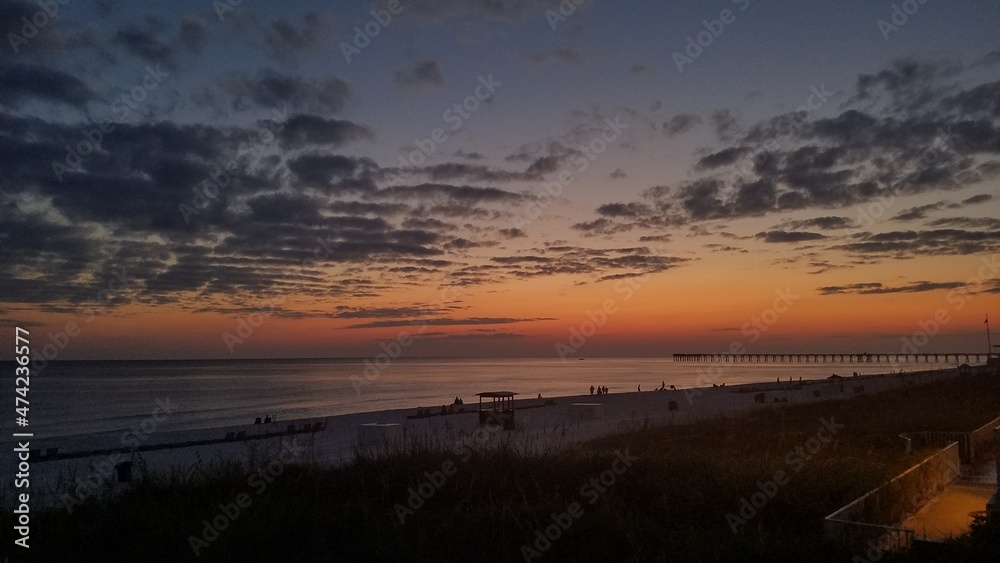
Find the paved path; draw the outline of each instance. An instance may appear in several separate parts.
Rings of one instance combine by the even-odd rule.
[[[903,527],[913,529],[917,540],[942,541],[959,536],[969,531],[973,520],[969,513],[985,510],[986,505],[996,489],[997,478],[995,462],[991,459],[979,463],[964,475],[946,487],[942,493],[929,502],[915,514],[903,522]]]

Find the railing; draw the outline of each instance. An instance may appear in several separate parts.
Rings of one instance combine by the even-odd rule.
[[[913,510],[934,491],[958,477],[960,460],[958,443],[953,442],[945,448],[895,477],[885,484],[866,494],[826,517],[824,524],[824,532],[827,539],[839,542],[862,551],[873,542],[883,551],[898,551],[912,544],[914,531],[893,524],[902,520],[906,513]]]
[[[952,442],[958,442],[962,462],[974,465],[984,452],[987,457],[992,449],[993,435],[991,430],[1000,424],[1000,416],[972,432],[924,431],[899,434],[906,442],[906,450],[908,454],[913,447],[920,448],[935,446],[939,447]]]
[[[865,551],[871,546],[876,547],[882,553],[897,553],[906,549],[913,543],[915,534],[914,530],[898,527],[839,520],[832,520],[828,518],[824,523],[825,533],[828,538],[835,538],[845,545],[851,546],[858,551]]]

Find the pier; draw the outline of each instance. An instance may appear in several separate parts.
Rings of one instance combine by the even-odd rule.
[[[990,355],[985,353],[918,353],[914,354],[898,353],[815,353],[789,354],[755,353],[732,354],[728,353],[685,353],[673,354],[673,361],[678,362],[748,363],[821,363],[880,364],[961,362],[968,363],[985,363]]]

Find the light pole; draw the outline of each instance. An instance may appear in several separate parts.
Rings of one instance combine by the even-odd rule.
[[[993,351],[993,347],[991,342],[991,338],[989,325],[988,320],[988,315],[987,313],[985,322],[986,326],[988,342],[988,358],[992,357]]]

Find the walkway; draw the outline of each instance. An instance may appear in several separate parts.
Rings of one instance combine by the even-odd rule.
[[[942,541],[957,537],[969,531],[973,520],[969,513],[985,510],[986,504],[995,492],[997,485],[996,465],[993,459],[980,461],[963,476],[946,487],[943,492],[925,505],[915,514],[903,522],[902,527],[915,530],[915,540],[934,541]]]

